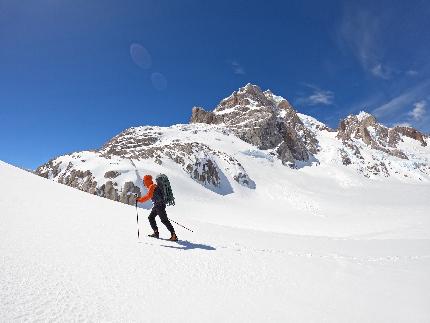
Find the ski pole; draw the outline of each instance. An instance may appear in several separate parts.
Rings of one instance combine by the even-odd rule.
[[[138,203],[136,198],[135,204],[136,208],[137,222],[137,231],[138,241],[139,239],[139,234],[140,236],[139,231],[139,219],[138,214],[137,203]]]
[[[139,225],[138,210],[137,205],[138,201],[137,200],[138,196],[137,193],[128,192],[127,195],[128,196],[133,195],[135,198],[136,215],[137,223],[137,229],[138,241],[139,239],[140,234],[139,231]]]
[[[194,232],[194,231],[178,223],[173,220],[169,219],[169,220],[182,227],[192,232]]]

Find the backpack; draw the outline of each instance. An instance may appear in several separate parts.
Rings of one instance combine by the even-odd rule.
[[[175,201],[171,187],[168,177],[164,174],[159,174],[156,178],[156,182],[162,193],[163,193],[164,201],[167,205],[175,205]]]

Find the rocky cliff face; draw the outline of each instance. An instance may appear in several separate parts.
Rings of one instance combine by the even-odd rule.
[[[360,139],[367,145],[374,149],[379,150],[396,157],[407,159],[407,157],[403,152],[396,148],[398,143],[401,139],[399,134],[396,128],[390,129],[381,125],[376,121],[375,117],[367,113],[362,112],[360,115],[350,116],[340,122],[337,137],[345,142],[349,142],[352,143],[354,139]]]
[[[37,168],[36,174],[90,193],[132,205],[135,199],[129,193],[143,194],[142,178],[145,173],[155,173],[179,174],[192,179],[203,188],[222,195],[233,193],[238,188],[252,190],[258,186],[246,169],[248,160],[260,159],[269,164],[281,163],[294,169],[310,165],[325,165],[332,164],[338,167],[347,167],[367,177],[409,177],[420,181],[430,174],[430,157],[429,138],[415,129],[407,127],[388,128],[378,123],[374,116],[364,112],[349,116],[341,121],[337,130],[333,130],[314,118],[298,113],[287,100],[274,94],[268,90],[263,92],[258,86],[248,84],[220,102],[212,112],[198,107],[192,109],[190,124],[167,127],[137,127],[127,129],[110,140],[98,150],[78,152],[56,158]]]
[[[399,159],[407,160],[414,158],[402,144],[407,139],[411,139],[417,142],[423,147],[427,146],[424,135],[415,129],[407,127],[400,127],[388,128],[378,123],[375,117],[370,114],[362,111],[359,115],[351,115],[344,119],[340,122],[337,134],[337,138],[341,140],[344,146],[340,153],[344,165],[349,165],[353,163],[352,160],[355,159],[355,163],[361,166],[360,170],[368,177],[370,173],[375,174],[381,174],[388,177],[393,169],[392,164],[397,159],[391,159],[387,156],[395,157]],[[427,161],[416,161],[411,167],[422,169],[425,174],[429,170]]]
[[[318,152],[318,142],[313,133],[306,128],[294,109],[286,99],[276,96],[268,90],[264,92],[256,85],[247,84],[246,86],[234,92],[228,97],[220,102],[218,106],[211,112],[205,111],[203,108],[193,107],[190,123],[221,124],[231,131],[241,139],[263,150],[273,150],[280,159],[284,165],[295,166],[296,161],[306,161],[310,159],[311,155]]]

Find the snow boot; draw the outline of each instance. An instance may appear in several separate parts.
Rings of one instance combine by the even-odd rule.
[[[178,241],[178,238],[175,233],[172,233],[171,237],[167,240],[174,241]]]
[[[159,238],[159,232],[155,232],[152,234],[148,235],[148,237]]]

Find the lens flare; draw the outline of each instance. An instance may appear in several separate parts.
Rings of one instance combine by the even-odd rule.
[[[148,69],[152,66],[152,61],[150,53],[141,45],[136,43],[132,43],[130,47],[130,53],[131,57],[135,64],[144,69]]]
[[[151,81],[155,89],[161,91],[167,88],[167,81],[164,75],[158,72],[155,72],[151,74]]]

